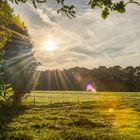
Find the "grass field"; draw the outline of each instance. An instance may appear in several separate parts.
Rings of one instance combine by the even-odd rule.
[[[0,111],[0,139],[13,140],[17,139],[28,140],[32,139],[35,140],[140,140],[140,93],[117,93],[111,92],[107,93],[103,92],[94,94],[89,92],[75,91],[71,92],[67,91],[62,91],[58,92],[54,91],[33,91],[32,93],[22,99],[22,105],[15,108]]]

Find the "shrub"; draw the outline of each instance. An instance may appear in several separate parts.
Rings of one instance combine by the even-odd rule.
[[[14,92],[12,88],[11,84],[0,84],[0,106],[11,106],[13,102]]]

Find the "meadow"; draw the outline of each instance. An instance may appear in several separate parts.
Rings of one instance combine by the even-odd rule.
[[[140,140],[140,93],[132,92],[99,92],[95,93],[83,91],[33,91],[24,97],[23,97],[21,105],[13,108],[9,108],[4,110],[0,109],[0,139],[13,140],[62,140]]]

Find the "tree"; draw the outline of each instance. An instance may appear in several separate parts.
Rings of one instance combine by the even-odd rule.
[[[97,7],[99,8],[103,10],[102,11],[101,15],[103,19],[106,19],[110,13],[112,11],[116,11],[120,13],[124,13],[125,11],[126,6],[131,3],[135,4],[140,5],[137,1],[133,0],[129,0],[125,1],[126,0],[120,0],[116,2],[113,2],[113,0],[89,0],[88,6],[89,5],[93,10],[96,6]],[[71,18],[74,17],[75,17],[76,12],[75,11],[75,6],[73,4],[69,5],[65,4],[65,0],[54,0],[62,7],[56,12],[60,13],[58,12],[64,12],[67,16]],[[31,1],[36,9],[37,7],[37,3],[44,3],[48,1],[46,0],[7,0],[5,1],[10,1],[17,4],[21,2],[24,3],[29,2],[27,1]]]
[[[3,57],[4,53],[3,48],[6,43],[10,37],[11,35],[10,31],[7,29],[8,25],[12,23],[13,11],[9,6],[7,3],[8,2],[0,2],[0,64],[4,63],[3,62]],[[1,64],[0,66],[1,68]]]
[[[0,105],[5,104],[7,104],[9,99],[10,99],[12,95],[9,94],[11,94],[10,90],[12,90],[11,85],[9,87],[9,84],[4,84],[4,79],[3,79],[5,72],[6,74],[7,68],[5,64],[4,57],[5,52],[4,50],[4,46],[10,37],[11,35],[11,33],[7,28],[9,25],[10,24],[12,23],[13,11],[9,6],[7,3],[8,2],[0,2]],[[7,97],[8,94],[8,99]]]
[[[137,86],[136,91],[140,91],[140,85],[139,87],[140,81],[140,66],[137,66],[135,69],[135,82],[136,86],[135,84],[136,88]]]
[[[136,68],[132,67],[133,66],[129,66],[123,69],[124,74],[123,72],[124,78],[123,77],[124,81],[124,83],[127,87],[129,92],[130,91],[136,91],[137,86],[136,83],[136,77],[135,76]]]
[[[3,97],[7,97],[8,96],[3,96],[3,93],[7,93],[9,92],[5,92],[5,87],[9,87],[9,83],[12,84],[15,93],[14,96],[16,100],[21,94],[21,96],[30,91],[34,82],[33,80],[31,83],[30,80],[32,78],[35,72],[35,68],[37,64],[36,60],[34,56],[34,52],[32,52],[32,48],[33,46],[29,35],[25,25],[24,24],[20,19],[20,17],[16,16],[14,13],[12,8],[8,5],[7,1],[4,1],[0,2],[0,53],[0,96],[3,101]],[[31,86],[28,85],[29,83],[29,81]]]
[[[4,77],[5,82],[11,83],[15,92],[15,99],[19,99],[26,93],[31,91],[34,81],[30,82],[35,71],[35,68],[37,64],[37,62],[34,56],[34,52],[32,50],[33,45],[30,39],[30,37],[26,28],[21,20],[17,17],[13,19],[15,20],[16,18],[16,22],[13,22],[15,23],[9,25],[9,28],[12,32],[13,30],[10,40],[6,43],[5,48],[5,58],[6,62],[5,63],[7,67],[7,71],[8,70]],[[18,23],[17,21],[18,20]]]

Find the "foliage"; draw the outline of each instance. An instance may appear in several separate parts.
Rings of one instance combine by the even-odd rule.
[[[12,90],[11,84],[0,84],[0,105],[2,105],[6,106],[4,105],[8,106],[12,105],[14,93],[13,88]]]
[[[26,29],[26,27],[24,23],[25,22],[22,22],[19,16],[14,15],[12,18],[12,22],[21,29]]]
[[[31,42],[30,38],[26,29],[26,27],[23,29],[22,29],[18,26],[16,24],[12,24],[11,26],[10,24],[10,29],[15,32],[13,32],[9,43],[8,41],[5,47],[6,55],[6,64],[8,67],[9,73],[8,71],[5,77],[6,81],[7,81],[12,84],[13,88],[15,92],[15,100],[19,101],[20,99],[25,93],[30,92],[31,88],[32,90],[32,85],[29,85],[29,83],[32,78],[32,76],[34,73],[35,68],[37,64],[36,60],[34,56],[34,52],[32,52],[32,48],[33,46]],[[24,39],[23,37],[24,35]],[[8,75],[10,76],[7,76]]]
[[[26,28],[25,24],[21,20],[19,16],[15,15],[15,14],[13,10],[9,5],[7,1],[3,0],[0,3],[0,52],[0,82],[7,83],[11,83],[14,90],[16,94],[14,94],[14,99],[18,99],[17,94],[25,93],[29,81],[31,77],[36,65],[35,63],[34,54],[32,51],[32,46],[33,46],[31,42],[30,37]],[[1,92],[5,93],[5,89],[6,88],[1,88]],[[29,60],[30,64],[25,65],[25,61],[26,63],[28,59]],[[28,87],[28,93],[31,89],[31,86],[30,89]],[[5,101],[8,100],[6,95],[6,97]],[[7,85],[6,84],[2,86],[4,87]],[[24,77],[21,79],[22,75]],[[21,57],[24,56],[26,57]]]
[[[20,27],[20,28],[24,29],[25,27],[24,23],[20,20],[19,16],[16,16],[13,11],[13,10],[8,4],[6,1],[2,1],[1,3],[0,1],[0,20],[1,18],[0,23],[0,51],[1,53],[4,46],[7,42],[8,40],[11,36],[12,35],[10,30],[9,29],[9,25],[13,24],[13,23]],[[0,58],[1,60],[1,56]]]
[[[10,7],[6,1],[2,1],[1,3],[0,1],[0,20],[1,18],[0,23],[0,64],[4,63],[4,51],[3,49],[5,45],[11,36],[12,34],[10,30],[9,29],[9,25],[14,23],[21,28],[25,28],[25,27],[24,23],[20,21],[20,18],[13,13],[13,9],[11,8]]]
[[[89,5],[93,10],[96,7],[100,8],[101,10],[102,8],[102,14],[101,14],[103,19],[106,19],[111,11],[116,11],[120,13],[124,13],[125,11],[126,6],[131,3],[139,5],[140,3],[134,0],[127,0],[127,2],[124,1],[126,0],[122,0],[113,2],[113,0],[89,0]],[[75,17],[76,12],[75,11],[75,7],[76,6],[72,5],[65,4],[65,0],[56,0],[57,3],[61,5],[61,7],[58,11],[59,14],[60,11],[65,13],[69,18]],[[31,0],[35,8],[37,8],[37,3],[43,3],[48,1],[46,0]],[[26,3],[27,1],[31,1],[29,0],[8,0],[17,4],[20,2]]]
[[[1,18],[0,23],[0,53],[1,51],[11,35],[10,30],[9,32],[7,28],[8,26],[8,25],[12,23],[13,11],[9,6],[7,3],[8,2],[0,2],[0,20]]]
[[[4,50],[4,46],[8,40],[11,36],[11,32],[8,29],[9,24],[11,24],[12,23],[13,11],[9,6],[7,3],[8,2],[0,2],[0,82],[4,81],[3,80],[3,76],[6,70],[6,68],[4,64],[5,61],[4,60],[5,51]],[[7,84],[0,84],[0,106],[3,105],[10,105],[12,102],[11,97],[12,99],[13,93],[13,89],[12,91],[11,85]]]

